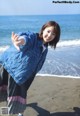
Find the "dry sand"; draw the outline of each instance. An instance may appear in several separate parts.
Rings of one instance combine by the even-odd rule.
[[[80,79],[70,78],[49,77],[42,77],[38,76],[37,78],[36,76],[31,86],[28,91],[27,102],[27,106],[25,112],[24,111],[24,116],[80,116]]]

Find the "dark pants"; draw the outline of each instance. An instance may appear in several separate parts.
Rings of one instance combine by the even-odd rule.
[[[13,79],[1,65],[0,68],[0,102],[3,101],[7,100],[7,104],[8,102],[7,106],[9,107],[9,113],[12,114],[17,114],[21,112],[25,112],[24,111],[26,107],[26,101],[27,91],[29,88],[31,84],[34,79],[35,76],[31,77],[24,83],[20,85],[17,84]]]

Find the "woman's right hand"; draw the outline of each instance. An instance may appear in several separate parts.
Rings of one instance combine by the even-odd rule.
[[[12,33],[11,38],[14,45],[18,50],[20,50],[19,47],[20,45],[24,45],[25,43],[24,38],[23,37],[19,39],[19,36],[13,32]]]

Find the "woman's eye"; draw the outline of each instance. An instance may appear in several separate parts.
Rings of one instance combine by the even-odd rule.
[[[52,35],[55,35],[55,33],[52,33]]]
[[[46,31],[49,33],[50,33],[50,31]]]

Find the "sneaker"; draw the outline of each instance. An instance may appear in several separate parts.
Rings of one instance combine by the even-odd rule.
[[[23,116],[23,114],[19,113],[18,116]]]

